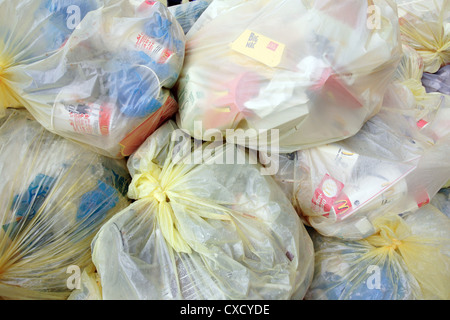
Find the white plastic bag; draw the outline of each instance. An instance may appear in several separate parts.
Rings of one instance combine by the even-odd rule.
[[[0,299],[67,299],[73,288],[71,278],[72,272],[83,269],[91,263],[91,255],[90,244],[96,232],[105,221],[129,204],[126,194],[130,180],[124,161],[116,160],[101,156],[65,139],[51,133],[45,129],[24,110],[7,111],[8,115],[0,129],[0,175],[2,179],[0,190]]]
[[[47,129],[64,137],[81,143],[104,155],[119,158],[130,155],[157,127],[176,112],[178,106],[168,90],[175,84],[184,61],[185,35],[180,25],[163,4],[152,1],[108,0],[101,7],[86,14],[61,47],[55,51],[44,52],[39,56],[34,51],[34,34],[40,32],[38,26],[20,27],[21,21],[33,21],[33,15],[38,15],[37,4],[45,1],[38,1],[26,10],[18,10],[32,0],[0,1],[0,11],[3,16],[0,37],[0,60],[3,61],[0,88],[4,98],[0,103],[0,108],[23,105]],[[52,39],[61,32],[50,24],[53,15],[49,15],[41,21],[41,25],[49,29],[44,39]],[[34,57],[37,61],[25,59],[22,55]],[[19,12],[19,17],[10,14],[15,10]],[[18,103],[11,104],[12,99]]]
[[[433,95],[436,104],[424,113],[421,108],[415,108],[416,104],[405,105],[399,92],[396,85],[392,83],[392,87],[384,101],[384,106],[378,114],[369,120],[355,136],[342,141],[289,154],[280,155],[279,169],[275,177],[288,195],[305,221],[323,235],[349,239],[362,239],[374,233],[373,220],[389,211],[403,212],[417,209],[427,203],[450,179],[450,164],[447,160],[450,156],[450,103],[449,96],[441,95]]]
[[[408,46],[403,45],[403,56],[385,95],[381,111],[369,120],[357,134],[350,138],[338,142],[279,156],[278,171],[274,176],[307,224],[311,225],[324,235],[350,239],[362,239],[374,233],[373,220],[389,209],[399,212],[417,209],[428,201],[448,182],[450,175],[450,168],[448,160],[450,147],[450,96],[437,93],[427,93],[420,81],[423,71],[422,58]],[[260,153],[262,160],[268,156],[264,153]]]
[[[214,149],[211,144],[203,144],[198,141],[193,148],[191,137],[179,130],[173,121],[169,121],[152,134],[128,160],[128,167],[133,179],[127,195],[136,201],[115,216],[100,229],[92,243],[93,261],[100,277],[103,299],[185,299],[189,300],[220,299],[302,299],[310,283],[313,269],[313,255],[311,239],[291,204],[270,176],[261,175],[259,166],[251,163],[248,158],[244,164],[224,164],[224,156],[230,153],[238,157],[246,157],[245,151],[229,143]],[[202,161],[194,160],[199,151],[205,156]]]
[[[208,140],[206,131],[210,129],[220,129],[223,136],[228,137],[227,129],[246,129],[246,137],[235,142],[261,151],[277,144],[282,152],[290,152],[344,139],[355,134],[367,120],[379,110],[386,87],[400,59],[401,49],[396,7],[393,1],[375,1],[377,11],[372,7],[373,1],[352,0],[343,2],[326,0],[305,1],[289,0],[271,0],[232,1],[216,0],[211,3],[187,34],[185,63],[176,87],[180,110],[179,126],[198,139]]]
[[[187,33],[206,9],[213,0],[194,0],[196,1],[182,3],[178,5],[170,6],[169,10],[174,16],[180,24],[186,34]]]

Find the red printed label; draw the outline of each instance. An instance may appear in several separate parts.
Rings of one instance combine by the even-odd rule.
[[[73,132],[83,134],[88,134],[100,136],[108,135],[110,127],[111,119],[112,106],[107,104],[103,105],[99,105],[94,103],[89,103],[81,101],[74,101],[76,102],[62,103],[56,103],[54,107],[53,116],[53,125],[56,130],[60,131]]]
[[[417,122],[417,127],[421,129],[427,125],[428,123],[428,122],[422,119]]]
[[[327,213],[331,210],[335,201],[344,187],[344,184],[337,180],[326,174],[317,188],[316,189],[312,201],[314,207],[319,208],[324,212]]]
[[[174,52],[165,47],[143,33],[138,33],[135,45],[136,48],[144,51],[158,63],[163,64],[167,62],[173,56]]]
[[[418,206],[418,208],[420,208],[425,205],[429,203],[430,203],[430,199],[428,193],[425,191],[423,191],[423,192],[415,196],[415,199]]]
[[[102,106],[101,106],[99,122],[100,127],[100,131],[102,135],[108,135],[111,121],[111,110]]]

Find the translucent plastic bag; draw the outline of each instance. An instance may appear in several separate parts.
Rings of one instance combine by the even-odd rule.
[[[82,269],[91,262],[90,243],[99,227],[115,213],[126,207],[129,203],[126,194],[130,180],[124,161],[116,160],[101,156],[46,130],[24,110],[13,110],[0,128],[0,173],[2,180],[0,187],[0,297],[4,299],[66,299],[72,291],[68,284],[71,266]]]
[[[427,118],[435,117],[437,109],[445,109],[445,103],[441,102],[449,99],[439,92],[433,91],[429,91],[424,85],[422,81],[424,74],[424,64],[423,59],[418,52],[407,45],[402,44],[403,55],[392,80],[394,89],[386,92],[391,101],[389,108],[395,112],[393,102],[397,101],[405,106],[400,112],[409,116],[417,121],[417,125],[421,128],[428,123]],[[443,114],[443,121],[448,121],[450,116],[447,114]],[[442,131],[441,134],[445,135],[447,131],[441,126]],[[395,98],[392,100],[393,95],[392,92],[395,92]]]
[[[308,300],[413,300],[417,299],[436,300],[450,300],[450,294],[450,230],[450,219],[430,204],[413,213],[410,213],[402,218],[397,215],[389,215],[376,220],[377,233],[363,240],[350,242],[330,237],[324,237],[313,231],[313,237],[315,252],[315,272],[313,281],[305,297]]]
[[[442,67],[450,62],[450,2],[446,0],[395,0],[398,6],[399,20],[402,42],[410,46],[418,52],[422,57],[424,61],[424,72],[434,73]]]
[[[427,92],[439,92],[445,94],[450,95],[450,65],[446,65],[441,68],[435,73],[424,73],[422,77],[422,83],[426,89]]]
[[[450,156],[450,96],[434,95],[428,99],[435,104],[424,110],[417,105],[405,105],[396,85],[392,83],[380,112],[368,121],[356,135],[342,141],[289,154],[280,155],[279,169],[275,177],[307,223],[324,235],[348,239],[361,239],[371,235],[375,232],[373,220],[389,211],[403,212],[416,210],[426,203],[446,184],[450,177],[450,164],[448,160]]]
[[[377,11],[371,15],[373,2],[356,0],[342,2],[326,0],[307,1],[285,0],[266,0],[236,1],[215,0],[211,3],[187,34],[187,40],[185,63],[176,87],[180,110],[179,126],[189,131],[195,138],[207,140],[206,129],[220,129],[225,137],[228,129],[243,129],[247,130],[245,139],[238,139],[237,143],[259,150],[268,149],[276,142],[282,152],[290,152],[344,139],[356,133],[367,119],[374,115],[379,110],[386,87],[400,59],[401,49],[396,7],[393,1],[376,1]],[[382,21],[379,25],[375,22],[371,24],[374,15]]]
[[[0,0],[0,117],[5,116],[5,108],[12,107],[22,107],[24,102],[14,86],[15,69],[18,65],[29,64],[44,59],[63,46],[79,22],[89,12],[99,8],[104,2],[100,0],[61,0],[57,1],[47,0]]]
[[[7,102],[14,97],[18,104],[0,103],[0,109],[11,106],[22,105],[47,129],[64,137],[84,144],[104,155],[120,158],[129,155],[162,123],[176,112],[178,106],[168,90],[175,84],[184,59],[185,35],[180,25],[166,7],[155,1],[107,0],[105,5],[85,15],[61,48],[52,52],[45,52],[36,62],[21,59],[21,55],[33,55],[33,36],[39,29],[33,26],[22,34],[15,32],[22,20],[33,20],[30,16],[39,12],[34,5],[28,10],[21,11],[17,8],[29,2],[16,0],[11,2],[5,1],[0,2],[0,11],[6,15],[1,21],[7,23],[0,35],[0,58],[5,59],[0,85]],[[52,27],[48,20],[44,19],[41,24],[50,28],[46,37],[52,40],[52,34],[59,34],[58,29]],[[19,11],[19,18],[12,19],[7,13],[15,10]]]
[[[186,34],[213,0],[195,0],[195,1],[184,3],[178,5],[170,6],[169,10],[174,16],[180,24]]]
[[[422,100],[426,100],[427,94],[426,90],[421,81],[423,74],[424,66],[422,57],[413,49],[404,44],[402,46],[403,56],[394,74],[393,81],[402,85],[397,88],[406,104],[411,104],[411,105],[420,103]]]
[[[448,217],[450,218],[450,185],[448,185],[444,188],[443,188],[432,198],[430,203],[443,213]]]
[[[128,167],[133,179],[127,196],[136,201],[115,216],[99,230],[92,243],[93,261],[100,276],[103,299],[265,299],[301,299],[310,283],[313,269],[313,255],[311,239],[291,204],[270,176],[261,175],[259,166],[247,160],[241,164],[225,164],[223,156],[230,153],[238,157],[246,157],[245,151],[232,144],[219,146],[198,142],[193,148],[191,137],[179,130],[173,121],[169,121],[148,138],[128,160]],[[204,156],[202,161],[194,160],[199,151]]]

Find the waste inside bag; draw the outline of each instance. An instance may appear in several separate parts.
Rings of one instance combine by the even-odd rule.
[[[424,73],[422,77],[422,83],[426,89],[427,92],[439,92],[445,94],[450,95],[450,65],[446,65],[441,68],[435,73]]]
[[[424,73],[424,67],[423,58],[413,49],[410,46],[403,44],[402,47],[403,54],[399,64],[393,76],[392,81],[400,84],[397,89],[403,100],[408,104],[420,104],[423,100],[427,100],[427,92],[421,80]],[[425,101],[423,108],[426,108],[427,103]]]
[[[422,82],[424,74],[424,64],[423,59],[418,52],[411,48],[410,46],[403,44],[402,47],[403,54],[399,64],[395,72],[392,80],[396,97],[396,99],[402,101],[404,105],[410,106],[408,112],[404,107],[402,112],[406,112],[418,121],[417,125],[421,127],[427,124],[426,118],[434,115],[441,104],[440,100],[447,99],[442,97],[442,93],[428,90]],[[443,118],[448,120],[448,115]],[[388,90],[386,94],[389,95],[390,91]]]
[[[169,121],[152,134],[128,160],[128,168],[132,178],[127,197],[137,200],[127,208],[117,214],[102,227],[92,242],[93,261],[100,277],[103,299],[263,299],[302,299],[310,282],[313,268],[312,242],[306,230],[291,204],[271,176],[261,174],[259,165],[247,157],[244,150],[232,144],[218,145],[194,141],[183,131],[177,128],[174,121]],[[244,160],[239,164],[227,164],[225,154]]]
[[[184,60],[185,35],[180,25],[166,7],[157,2],[149,1],[133,3],[127,0],[109,0],[105,5],[98,9],[89,12],[81,21],[61,48],[44,59],[31,63],[26,60],[20,60],[21,42],[31,45],[34,29],[24,35],[22,42],[13,32],[17,29],[12,20],[7,28],[13,37],[3,44],[0,53],[2,59],[6,58],[0,83],[5,82],[7,86],[6,97],[15,97],[47,129],[64,137],[84,144],[99,153],[112,157],[120,158],[130,155],[156,128],[177,111],[178,106],[169,90],[175,84]],[[7,1],[0,3],[0,10],[11,11],[14,5]],[[9,105],[0,105],[2,109]],[[0,41],[10,39],[3,37]]]
[[[125,162],[98,155],[68,140],[51,133],[34,120],[26,110],[7,110],[7,119],[0,128],[0,173],[2,180],[0,187],[0,299],[65,299],[71,294],[70,280],[70,268],[83,268],[91,262],[90,244],[96,232],[105,221],[129,204],[126,194],[130,178]]]
[[[382,22],[380,27],[368,28],[367,24],[370,1],[351,0],[344,3],[327,0],[306,1],[284,0],[271,0],[231,1],[217,0],[211,3],[187,34],[185,63],[175,88],[180,108],[179,126],[198,139],[208,140],[203,131],[217,128],[226,138],[228,129],[246,129],[246,137],[235,142],[250,148],[261,150],[269,149],[276,143],[282,152],[292,152],[300,149],[337,141],[353,135],[360,129],[364,122],[379,110],[386,87],[401,57],[401,47],[395,2],[389,1],[377,1]]]
[[[434,73],[442,67],[450,62],[450,2],[447,0],[395,0],[398,7],[399,22],[402,42],[408,45],[418,52],[422,57],[424,61],[424,72]]]
[[[0,117],[4,116],[6,107],[22,107],[23,103],[22,99],[14,87],[14,70],[18,65],[29,64],[46,58],[64,45],[73,31],[88,12],[97,9],[102,5],[104,1],[96,0],[62,0],[58,1],[46,0],[13,0],[9,1],[4,0],[0,2]]]
[[[323,235],[355,240],[372,235],[375,231],[373,220],[389,211],[403,212],[416,210],[425,204],[449,181],[450,175],[449,153],[450,133],[450,97],[443,95],[433,95],[435,104],[430,106],[426,113],[415,105],[405,105],[393,82],[384,100],[382,110],[368,121],[356,135],[342,141],[279,156],[278,172],[274,176],[293,203],[305,222]]]
[[[191,28],[201,15],[206,9],[213,0],[197,0],[191,2],[183,3],[169,7],[169,10],[174,16],[180,24],[186,34]]]
[[[397,215],[388,215],[376,220],[377,233],[363,240],[353,241],[347,241],[331,237],[325,237],[312,230],[312,235],[315,251],[315,272],[313,280],[304,299],[311,300],[412,300],[418,299],[445,300],[450,299],[450,275],[448,271],[450,267],[450,219],[434,207],[429,204],[414,212],[401,217]]]
[[[438,209],[448,217],[450,218],[450,186],[446,186],[448,187],[443,188],[432,198],[430,203]]]

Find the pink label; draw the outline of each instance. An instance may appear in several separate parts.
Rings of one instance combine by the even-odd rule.
[[[422,119],[417,122],[417,127],[421,129],[427,125],[428,123],[428,122]]]
[[[142,2],[138,9],[140,10],[138,11],[141,11],[153,6],[156,2],[156,1],[147,0]]]
[[[334,205],[335,201],[340,194],[341,190],[344,188],[344,184],[337,180],[326,174],[315,191],[312,201],[314,207],[319,207],[323,212],[328,213]]]
[[[418,206],[418,208],[420,208],[425,205],[429,203],[430,203],[430,199],[428,193],[425,191],[424,191],[421,193],[416,195],[415,198],[416,202]]]
[[[276,49],[277,49],[279,45],[276,43],[272,41],[267,45],[267,49],[274,51],[276,51]]]

